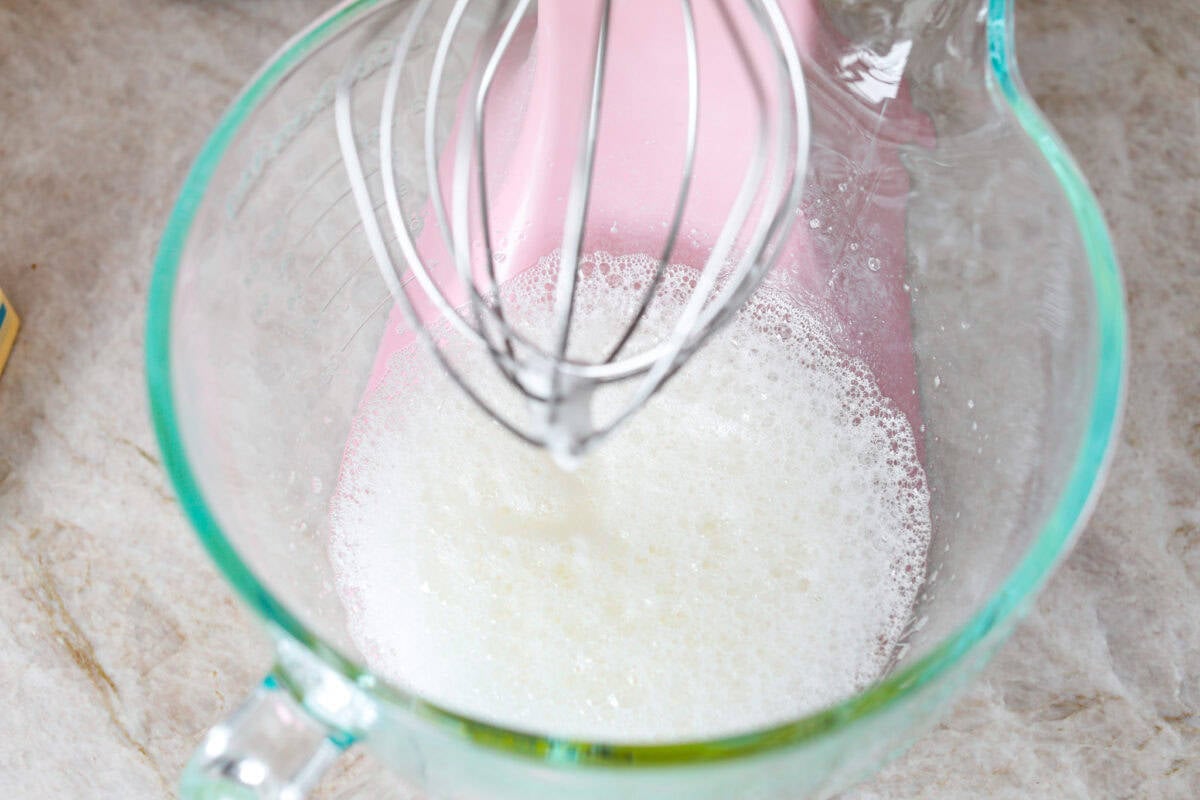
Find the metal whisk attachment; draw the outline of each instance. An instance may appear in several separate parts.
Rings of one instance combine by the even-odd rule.
[[[645,404],[746,301],[778,258],[796,215],[807,162],[808,112],[801,65],[790,21],[777,0],[564,0],[492,2],[417,0],[394,43],[379,110],[378,178],[363,166],[375,153],[356,138],[353,105],[363,72],[348,70],[336,93],[335,114],[343,158],[370,251],[409,326],[464,393],[508,430],[531,444],[548,448],[563,463],[572,463]],[[586,243],[602,238],[612,250],[618,212],[647,217],[632,251],[657,255],[656,269],[641,288],[640,302],[600,357],[585,360],[570,349]],[[553,227],[542,254],[558,249],[558,268],[549,297],[551,330],[528,336],[506,310],[495,240],[528,221],[530,207],[538,227]],[[454,366],[431,327],[437,320],[486,354],[506,385],[525,399],[525,414],[507,412],[470,372]],[[664,335],[630,353],[670,264],[694,268],[694,286]],[[631,209],[639,203],[596,200],[596,181],[637,181],[673,159],[673,181],[651,180],[643,192],[665,200],[656,211]],[[425,227],[401,206],[413,164],[424,168]],[[521,113],[515,151],[502,176],[493,167],[501,148],[490,137]],[[523,44],[534,73],[527,93],[496,89],[514,76],[515,42]],[[456,68],[464,74],[449,136],[437,114]],[[598,388],[624,383],[618,410],[596,421],[593,401]],[[423,103],[423,148],[397,146],[396,127],[410,124]],[[402,102],[422,59],[433,59],[421,102]],[[661,105],[661,117],[633,137],[621,126],[636,116],[641,122]],[[518,271],[533,261],[509,253],[503,266]],[[418,34],[432,25],[436,31],[426,46]],[[656,230],[657,245],[647,246],[644,230]],[[663,158],[662,142],[674,142],[672,158]]]

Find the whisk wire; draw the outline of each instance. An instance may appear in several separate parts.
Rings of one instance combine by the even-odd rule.
[[[404,33],[394,49],[383,97],[380,122],[380,143],[381,169],[389,219],[410,271],[416,278],[423,292],[434,304],[441,317],[451,324],[457,333],[488,348],[494,355],[493,362],[512,386],[530,399],[544,401],[546,397],[532,394],[513,375],[511,347],[506,347],[507,353],[498,352],[477,315],[477,326],[473,327],[464,320],[439,284],[429,272],[415,242],[415,235],[400,205],[394,159],[394,127],[396,116],[396,99],[400,80],[416,31],[427,15],[433,0],[424,0],[414,10]],[[437,98],[441,92],[431,83],[430,100],[427,96],[427,106],[432,105],[431,113],[426,116],[426,143],[436,128]],[[485,308],[472,282],[464,281],[474,309]],[[459,0],[451,14],[460,22],[471,0]],[[443,223],[442,231],[444,238],[449,225],[446,221],[444,206],[439,203],[434,206],[440,211]],[[439,50],[449,53],[450,42],[443,35]],[[449,21],[443,33],[453,33],[458,23],[452,27]],[[449,252],[458,253],[463,249],[451,247]],[[384,268],[380,261],[383,272],[393,271],[393,267]],[[443,55],[440,68],[445,68]],[[456,382],[461,383],[462,379],[456,375]],[[521,5],[528,7],[528,0]],[[440,73],[435,70],[435,79]]]
[[[414,331],[421,345],[433,356],[445,373],[469,399],[510,433],[526,443],[537,446],[542,443],[511,422],[480,396],[452,364],[434,340],[430,331],[421,324],[414,305],[400,278],[401,270],[397,269],[375,212],[355,138],[352,109],[352,94],[355,78],[351,71],[346,71],[335,92],[334,115],[341,151],[353,197],[361,218],[363,231],[386,285],[410,328]],[[402,64],[418,25],[433,0],[422,0],[397,46],[398,62]],[[408,234],[407,222],[400,225]],[[415,252],[410,238],[408,245]]]
[[[684,160],[681,182],[664,245],[655,267],[655,272],[643,292],[642,299],[629,324],[604,359],[604,363],[612,363],[635,334],[656,294],[674,251],[690,192],[694,170],[696,144],[699,124],[699,75],[695,23],[690,0],[681,0],[687,70],[688,105],[686,127]]]
[[[583,132],[579,155],[576,161],[566,210],[559,271],[556,287],[555,310],[557,325],[555,336],[557,359],[561,361],[566,355],[574,309],[579,264],[582,253],[583,235],[588,212],[594,168],[607,47],[611,0],[604,0],[599,18],[599,29],[593,57],[592,78],[586,124]]]
[[[763,244],[777,234],[782,238],[790,227],[801,189],[800,171],[807,152],[807,129],[800,118],[806,108],[798,54],[776,0],[761,0],[763,15],[753,2],[746,2],[766,33],[773,35],[779,46],[777,64],[782,97],[786,97],[792,113],[781,115],[782,127],[776,146],[776,161],[785,164],[792,139],[796,138],[798,157],[789,170],[777,170],[772,177],[770,196],[787,195],[777,204],[768,203],[763,208],[777,207],[775,214],[762,213],[752,239],[739,260],[737,267],[716,296],[712,296],[720,267],[727,258],[737,231],[742,227],[764,166],[761,158],[768,134],[765,92],[757,76],[750,72],[759,119],[759,144],[754,161],[741,186],[730,215],[684,309],[653,364],[625,408],[606,425],[593,431],[583,447],[605,436],[628,419],[678,372],[687,359],[743,305],[778,256],[778,248],[764,256]],[[721,0],[720,4],[738,49],[748,58],[744,42]]]
[[[478,203],[485,264],[488,283],[487,290],[488,296],[494,299],[495,316],[498,322],[503,340],[505,354],[511,358],[514,354],[512,341],[504,318],[503,299],[499,289],[495,267],[496,254],[493,245],[488,198],[485,116],[486,103],[499,66],[529,8],[530,0],[520,0],[515,6],[485,66],[475,98],[472,120],[475,133],[474,141],[477,161]]]
[[[389,219],[402,252],[404,262],[416,278],[421,289],[434,305],[443,319],[469,341],[483,341],[480,333],[461,318],[438,284],[425,268],[424,260],[418,251],[415,234],[403,210],[397,189],[398,179],[394,157],[394,127],[397,116],[397,95],[405,64],[418,29],[428,14],[434,0],[422,0],[414,9],[395,47],[384,89],[380,117],[380,172]],[[354,82],[350,73],[339,83],[336,106],[339,138],[352,185],[366,180],[358,166],[357,146],[349,133],[353,130],[350,103]],[[389,274],[395,271],[394,265],[379,262],[380,270],[390,288]],[[375,216],[359,203],[360,215],[365,219]],[[353,151],[353,159],[348,157],[348,151]],[[426,125],[427,138],[431,128]]]

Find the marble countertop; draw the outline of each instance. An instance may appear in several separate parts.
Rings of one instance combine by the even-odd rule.
[[[142,372],[142,336],[146,291],[157,238],[189,163],[224,106],[259,63],[326,5],[325,0],[93,0],[5,0],[0,5],[0,283],[25,320],[0,388],[0,777],[0,797],[169,798],[182,765],[207,727],[234,707],[269,662],[265,643],[204,555],[173,499],[149,425]],[[1127,420],[1107,488],[1085,533],[1024,623],[942,725],[874,780],[850,793],[854,798],[1191,798],[1200,795],[1200,207],[1200,7],[1192,0],[1017,0],[1019,54],[1026,81],[1089,175],[1108,216],[1126,276],[1132,327],[1132,366]],[[325,780],[320,797],[394,796],[374,763],[354,755]]]

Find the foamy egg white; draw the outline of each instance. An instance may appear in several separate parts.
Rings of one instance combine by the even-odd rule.
[[[521,443],[483,414],[416,349],[401,351],[356,420],[331,511],[330,555],[354,638],[372,669],[435,703],[503,725],[564,737],[629,742],[710,738],[785,721],[843,698],[879,677],[900,638],[920,584],[930,531],[927,490],[909,421],[880,392],[863,364],[839,352],[814,316],[784,295],[763,290],[661,393],[570,473],[559,469],[544,452]],[[600,253],[588,259],[573,336],[577,350],[604,349],[626,321],[653,264],[645,257],[613,258]],[[509,314],[535,328],[544,314],[555,260],[549,259],[505,288]],[[672,267],[643,336],[661,336],[687,293],[690,270]],[[469,374],[493,369],[464,347],[458,359]]]

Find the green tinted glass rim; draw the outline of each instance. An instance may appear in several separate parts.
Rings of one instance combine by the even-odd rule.
[[[253,78],[221,120],[191,168],[160,243],[150,287],[146,342],[146,368],[152,419],[168,471],[181,505],[207,551],[244,601],[272,625],[307,646],[320,659],[377,698],[457,731],[463,738],[500,751],[553,763],[634,767],[711,762],[801,745],[877,715],[946,673],[992,632],[1001,633],[1049,574],[1091,512],[1110,459],[1124,401],[1127,329],[1121,277],[1101,211],[1082,174],[1023,86],[1014,60],[1011,0],[988,0],[987,32],[992,76],[1015,116],[1052,167],[1072,208],[1091,268],[1097,307],[1097,367],[1086,428],[1062,496],[1028,553],[998,591],[969,622],[922,657],[862,693],[796,721],[739,736],[713,740],[659,745],[630,745],[562,740],[502,728],[450,712],[387,684],[313,633],[259,581],[224,535],[187,460],[173,396],[170,356],[171,309],[181,257],[196,213],[218,164],[241,126],[271,91],[306,55],[342,31],[347,23],[388,0],[351,0],[334,9],[292,40]]]

